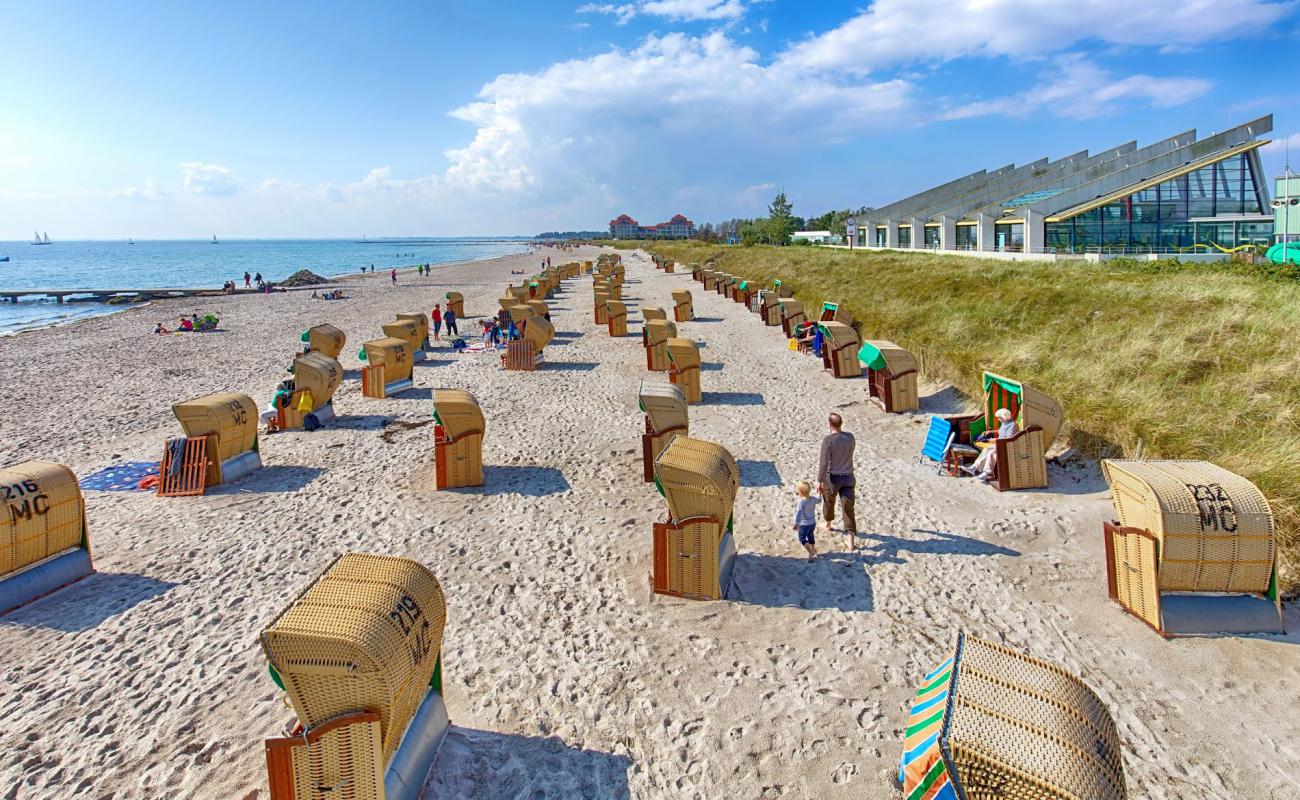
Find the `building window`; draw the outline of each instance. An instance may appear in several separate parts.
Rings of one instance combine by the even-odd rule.
[[[882,227],[875,230],[875,246],[883,248],[887,246],[887,230]]]
[[[996,223],[994,229],[995,250],[1017,252],[1023,250],[1024,240],[1024,227],[1022,223]]]
[[[928,226],[924,228],[924,246],[929,249],[936,249],[940,247],[940,228]]]
[[[973,225],[964,225],[956,227],[955,242],[956,249],[961,250],[973,250],[977,249],[977,227]]]
[[[900,226],[898,230],[898,246],[901,248],[911,248],[911,236],[912,232],[910,227],[902,227]]]

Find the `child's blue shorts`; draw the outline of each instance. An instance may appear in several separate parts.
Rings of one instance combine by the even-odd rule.
[[[815,539],[814,534],[816,526],[815,524],[802,525],[798,527],[798,536],[800,544],[815,545]]]

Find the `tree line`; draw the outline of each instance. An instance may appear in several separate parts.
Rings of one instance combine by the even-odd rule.
[[[706,223],[698,229],[695,238],[709,242],[722,242],[737,241],[744,245],[765,244],[782,246],[790,244],[792,233],[801,230],[827,230],[843,239],[847,233],[847,219],[852,216],[862,217],[872,209],[866,205],[858,209],[831,210],[815,217],[804,218],[794,214],[792,204],[782,190],[777,194],[769,206],[768,216],[751,219],[735,218],[716,223]]]

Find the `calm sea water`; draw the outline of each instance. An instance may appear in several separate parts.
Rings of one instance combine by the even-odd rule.
[[[373,264],[377,271],[423,263],[435,264],[489,258],[525,252],[528,245],[522,241],[445,238],[398,240],[362,243],[350,240],[229,240],[215,245],[208,241],[71,241],[36,247],[26,242],[0,242],[0,258],[10,256],[10,262],[0,262],[0,289],[164,288],[218,287],[228,279],[243,287],[242,273],[261,274],[268,281],[278,281],[303,268],[327,277],[360,272],[361,267]],[[59,303],[28,298],[19,303],[0,302],[0,335],[124,309],[97,303]]]

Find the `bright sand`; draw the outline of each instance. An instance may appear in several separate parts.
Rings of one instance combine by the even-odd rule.
[[[268,676],[256,639],[261,628],[337,554],[350,550],[410,556],[430,566],[446,590],[449,620],[443,644],[447,703],[454,725],[433,768],[427,796],[441,798],[891,798],[899,795],[895,777],[908,701],[922,675],[947,656],[959,628],[1061,663],[1095,688],[1117,718],[1131,797],[1276,798],[1300,796],[1299,614],[1287,608],[1288,637],[1165,641],[1106,599],[1100,524],[1114,513],[1093,464],[1051,469],[1050,490],[999,494],[975,481],[944,478],[917,462],[925,416],[885,416],[867,401],[864,380],[835,381],[749,312],[679,275],[656,272],[643,255],[626,253],[633,334],[616,342],[592,324],[590,279],[569,280],[551,305],[558,334],[539,373],[503,372],[495,355],[438,353],[414,370],[417,389],[385,401],[361,397],[356,352],[395,312],[428,311],[447,289],[463,290],[471,318],[493,312],[512,269],[536,270],[537,255],[436,268],[431,278],[405,272],[394,289],[385,273],[350,282],[353,300],[315,301],[306,294],[172,301],[0,342],[0,464],[36,457],[66,463],[83,476],[116,460],[156,460],[163,438],[179,433],[169,403],[216,391],[240,391],[264,405],[308,326],[327,321],[345,330],[348,380],[335,398],[340,419],[316,433],[290,432],[261,438],[265,470],[199,499],[160,499],[146,493],[86,492],[97,575],[0,620],[0,798],[267,798],[262,742],[293,720]],[[636,385],[648,375],[638,333],[641,303],[668,307],[675,287],[691,288],[699,318],[678,328],[703,346],[705,403],[690,410],[692,435],[721,443],[740,461],[743,487],[737,503],[735,589],[725,602],[692,602],[650,594],[650,523],[664,513],[664,500],[641,477]],[[819,547],[832,551],[808,565],[789,525],[795,480],[812,477],[825,411],[838,408],[858,438],[859,521],[867,536],[860,556],[819,531]],[[465,387],[478,396],[487,416],[486,489],[433,492],[430,387]],[[226,333],[154,337],[152,323],[194,311],[217,313]],[[958,411],[950,389],[926,386],[925,412]]]

